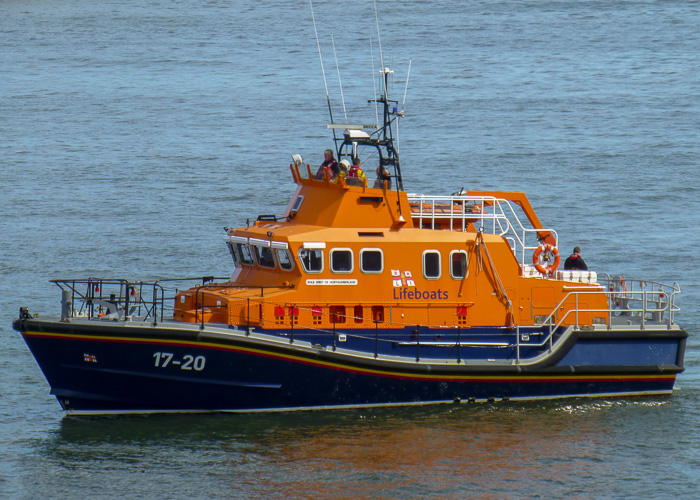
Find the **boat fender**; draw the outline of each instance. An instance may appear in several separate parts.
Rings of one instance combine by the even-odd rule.
[[[509,310],[506,314],[505,325],[507,329],[507,330],[511,331],[511,330],[515,329],[516,325],[513,313]]]
[[[537,248],[533,254],[533,263],[538,272],[544,275],[551,275],[555,272],[561,261],[558,249],[554,245],[546,244],[542,244]]]

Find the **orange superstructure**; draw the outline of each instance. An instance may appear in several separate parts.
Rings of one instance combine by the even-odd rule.
[[[228,240],[237,269],[230,283],[181,292],[176,303],[175,320],[217,322],[240,326],[280,327],[327,328],[340,325],[344,328],[365,328],[380,320],[385,328],[402,328],[406,325],[420,325],[436,328],[531,325],[550,315],[562,324],[605,324],[606,316],[568,314],[577,305],[565,300],[571,290],[604,292],[591,273],[581,273],[574,282],[532,272],[527,259],[518,259],[517,250],[532,251],[525,244],[515,245],[515,228],[502,209],[519,206],[530,223],[529,237],[555,243],[554,232],[541,226],[524,193],[466,193],[441,199],[409,197],[405,192],[389,189],[385,183],[381,188],[334,183],[327,178],[316,180],[310,169],[291,165],[292,175],[298,187],[282,217],[261,217],[250,227],[229,230]],[[586,295],[586,309],[607,309],[607,296],[603,293]],[[504,235],[486,231],[489,225],[509,229]]]

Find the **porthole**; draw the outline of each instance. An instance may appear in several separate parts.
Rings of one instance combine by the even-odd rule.
[[[383,252],[379,249],[362,249],[360,252],[360,268],[363,273],[372,274],[378,274],[382,272],[384,264],[383,259]]]
[[[302,267],[306,273],[315,274],[323,272],[323,250],[314,248],[301,248],[298,253],[299,260]]]
[[[468,264],[468,255],[466,251],[458,250],[460,251],[452,251],[450,254],[450,274],[453,279],[462,279],[466,276]]]
[[[428,250],[423,253],[423,272],[424,278],[432,280],[439,279],[441,276],[441,255],[439,251],[433,250]]]
[[[349,249],[332,249],[330,252],[330,268],[333,273],[344,274],[352,273],[353,269],[353,252]]]

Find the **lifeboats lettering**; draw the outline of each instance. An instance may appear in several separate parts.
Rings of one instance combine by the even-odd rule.
[[[194,356],[190,354],[186,354],[179,360],[174,358],[174,354],[165,352],[156,352],[152,355],[155,359],[155,367],[164,368],[170,365],[177,366],[182,370],[190,370],[201,371],[204,369],[206,361],[205,356]]]
[[[449,298],[448,291],[442,291],[442,289],[422,291],[417,288],[410,289],[406,287],[401,288],[394,288],[393,293],[394,297],[393,298],[397,300],[446,300]]]

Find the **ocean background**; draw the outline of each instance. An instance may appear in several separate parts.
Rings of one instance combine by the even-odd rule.
[[[224,226],[237,227],[260,214],[281,214],[294,189],[288,166],[295,152],[315,166],[321,163],[323,149],[332,146],[325,87],[308,1],[1,0],[0,13],[0,498],[39,498],[650,498],[697,497],[700,487],[700,147],[700,4],[696,1],[543,1],[380,0],[372,2],[313,1],[333,117],[344,122],[339,73],[348,121],[374,122],[374,76],[383,60],[394,72],[391,94],[405,109],[398,136],[407,191],[447,195],[461,188],[525,191],[544,225],[557,229],[564,256],[577,244],[593,271],[681,284],[679,323],[690,333],[684,371],[671,397],[475,404],[418,408],[258,415],[157,416],[90,419],[65,418],[31,354],[10,323],[23,305],[33,313],[59,314],[61,293],[49,280],[93,276],[138,279],[231,274],[231,260],[224,243]]]

